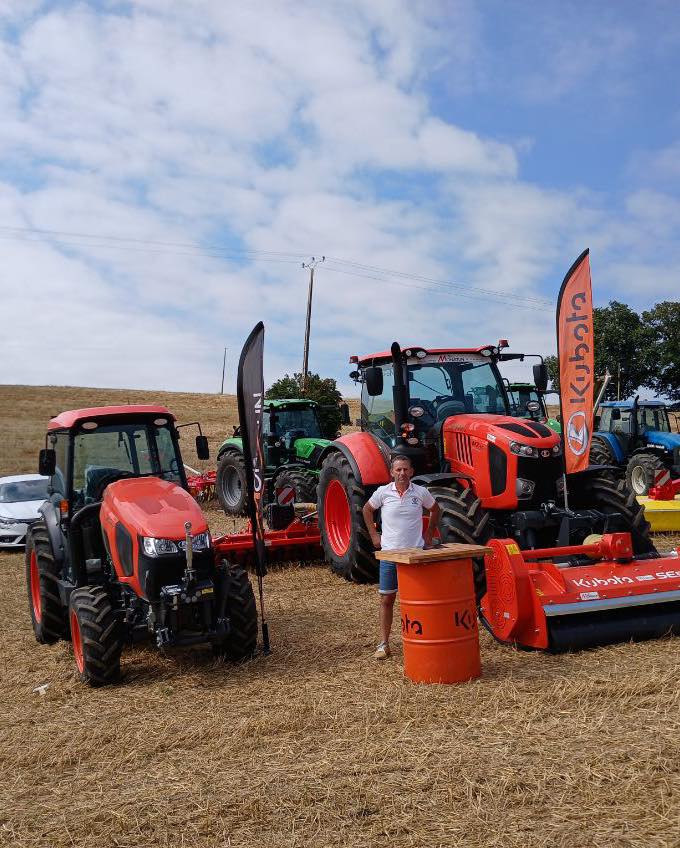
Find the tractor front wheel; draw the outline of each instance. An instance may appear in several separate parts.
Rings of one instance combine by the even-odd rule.
[[[618,466],[617,460],[610,446],[605,440],[594,437],[591,442],[589,457],[589,461],[590,465],[601,465]],[[612,469],[611,471],[603,471],[602,474],[610,476],[613,480],[617,476],[617,472]]]
[[[626,481],[629,488],[638,496],[646,496],[651,488],[655,483],[655,476],[658,471],[667,469],[661,459],[657,455],[650,453],[640,453],[630,457],[626,470]]]
[[[229,636],[221,643],[213,648],[215,654],[225,659],[236,661],[246,659],[252,656],[256,651],[258,621],[255,598],[247,572],[241,566],[233,565],[223,561],[222,566],[228,569],[229,579],[229,593],[226,609],[230,624]]]
[[[366,500],[364,489],[359,483],[346,457],[341,452],[337,451],[330,454],[324,461],[319,479],[318,494],[319,525],[326,560],[330,563],[331,569],[347,579],[359,583],[375,583],[378,577],[378,563],[374,555],[373,545],[363,519],[362,510]]]
[[[468,488],[431,487],[429,491],[437,502],[441,510],[439,528],[440,538],[443,543],[458,543],[484,545],[492,535],[488,512],[482,507],[480,499]],[[486,575],[483,559],[472,559],[476,600],[478,605],[486,592]]]
[[[294,468],[292,469],[284,469],[275,477],[271,485],[274,492],[277,489],[289,486],[295,489],[295,500],[299,503],[316,503],[317,499],[317,487],[319,478],[317,474],[309,470],[305,469]]]
[[[645,518],[643,505],[639,504],[634,493],[629,489],[624,480],[614,480],[605,473],[601,475],[584,475],[583,486],[572,493],[570,488],[569,505],[574,510],[593,509],[606,514],[619,514],[623,519],[624,531],[631,534],[635,555],[657,552],[650,538],[650,524]]]
[[[106,591],[101,586],[88,586],[74,590],[71,595],[69,609],[69,620],[74,657],[80,679],[94,688],[112,683],[120,676],[120,657],[123,644],[119,624]]]
[[[216,476],[216,489],[219,502],[225,513],[229,515],[241,515],[246,512],[247,504],[247,488],[244,459],[241,453],[234,451],[227,451],[218,460]]]
[[[42,519],[32,525],[27,536],[25,550],[26,574],[29,608],[34,633],[37,641],[43,644],[51,644],[68,637],[68,630],[66,622],[66,610],[60,599],[58,586],[59,568],[55,562],[46,525]]]

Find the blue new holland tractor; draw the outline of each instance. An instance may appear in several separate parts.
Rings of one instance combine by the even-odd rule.
[[[625,476],[629,487],[637,495],[646,495],[655,482],[655,476],[658,470],[668,470],[672,478],[680,477],[680,434],[672,431],[667,406],[663,401],[640,401],[636,398],[628,401],[605,401],[600,404],[590,451],[590,464],[617,466]]]

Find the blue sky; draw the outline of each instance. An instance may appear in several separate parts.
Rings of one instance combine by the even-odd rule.
[[[473,345],[508,337],[514,350],[554,351],[553,303],[562,277],[582,248],[590,246],[595,301],[602,306],[615,297],[641,310],[680,292],[680,9],[676,2],[459,1],[277,2],[250,4],[212,0],[98,2],[6,0],[0,5],[0,284],[6,321],[0,344],[3,383],[60,384],[210,391],[219,385],[223,347],[229,347],[231,365],[254,322],[266,321],[266,380],[301,368],[307,278],[301,262],[325,254],[317,273],[309,366],[351,391],[347,356],[386,348],[394,340],[441,346]],[[227,389],[234,387],[234,367],[227,371]]]

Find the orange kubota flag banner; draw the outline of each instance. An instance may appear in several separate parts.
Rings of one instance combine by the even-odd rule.
[[[585,470],[588,466],[593,424],[594,390],[594,351],[592,293],[589,253],[587,248],[573,264],[562,283],[557,306],[557,337],[560,383],[560,402],[566,474]]]

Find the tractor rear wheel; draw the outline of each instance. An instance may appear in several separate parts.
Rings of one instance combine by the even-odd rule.
[[[324,461],[319,479],[318,494],[319,527],[326,560],[330,563],[331,569],[347,579],[359,583],[375,583],[378,577],[378,563],[374,555],[374,548],[363,519],[362,510],[366,500],[364,489],[359,483],[346,457],[340,451],[334,451]]]
[[[606,514],[619,513],[623,518],[626,532],[630,532],[632,538],[634,554],[654,553],[656,549],[650,538],[650,525],[645,516],[643,507],[636,499],[635,495],[627,486],[625,481],[613,479],[605,473],[601,475],[590,475],[583,480],[585,484],[581,491],[570,493],[569,501],[571,509],[593,509]]]
[[[247,504],[247,488],[244,459],[242,454],[234,450],[224,453],[218,460],[216,476],[216,488],[218,499],[223,510],[227,515],[241,515],[246,512]]]
[[[299,503],[316,503],[317,495],[318,475],[308,469],[293,468],[291,469],[285,469],[279,472],[272,482],[272,490],[289,486],[295,489],[295,500]]]
[[[74,657],[80,679],[91,686],[96,687],[110,684],[118,679],[120,672],[120,658],[123,642],[119,624],[106,591],[101,586],[86,586],[72,591],[69,608],[69,619]]]
[[[25,550],[26,574],[29,608],[34,633],[37,641],[43,644],[51,644],[68,637],[68,629],[66,621],[66,610],[61,601],[57,584],[60,576],[60,570],[55,562],[47,528],[43,519],[32,524],[27,536]]]
[[[610,446],[605,440],[594,437],[591,442],[589,457],[589,461],[591,465],[603,465],[618,466],[617,460]],[[602,472],[603,475],[608,475],[613,478],[617,477],[617,472],[613,471]]]
[[[229,593],[226,609],[230,624],[230,634],[221,644],[213,646],[213,650],[216,655],[226,659],[236,661],[246,659],[252,656],[256,651],[258,621],[255,597],[247,572],[241,566],[227,563],[223,561],[223,566],[227,568],[229,573]]]
[[[626,470],[626,481],[628,488],[632,490],[635,495],[645,496],[649,493],[649,489],[654,486],[656,471],[665,470],[666,467],[660,457],[652,453],[645,453],[643,452],[632,456],[628,462]]]
[[[482,545],[486,544],[492,534],[489,516],[472,490],[468,488],[431,487],[429,490],[441,509],[439,528],[440,538],[443,543],[460,543]],[[486,592],[486,575],[483,559],[472,559],[476,599],[478,605]]]

